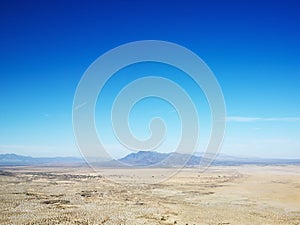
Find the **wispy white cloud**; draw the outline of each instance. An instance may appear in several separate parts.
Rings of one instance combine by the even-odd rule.
[[[75,106],[74,109],[77,110],[83,107],[88,103],[86,102],[84,102],[80,104]]]
[[[231,117],[227,117],[226,120],[228,122],[300,122],[300,117],[271,117],[267,118],[259,117],[249,117],[233,116],[229,116]]]
[[[168,113],[169,114],[174,114],[174,115],[178,113],[175,109],[171,109],[173,110],[169,110]]]

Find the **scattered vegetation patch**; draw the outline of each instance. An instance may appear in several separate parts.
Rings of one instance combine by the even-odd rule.
[[[68,200],[63,200],[58,199],[54,200],[46,200],[41,203],[45,204],[68,204],[71,202]]]

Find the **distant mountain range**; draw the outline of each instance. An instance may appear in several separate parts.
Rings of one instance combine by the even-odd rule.
[[[132,153],[128,155],[123,158],[119,159],[120,162],[131,166],[154,166],[171,167],[182,166],[191,167],[199,165],[201,161],[204,154],[200,152],[197,152],[192,155],[187,154],[173,153],[161,153],[153,151],[140,151],[136,153]],[[247,158],[230,156],[225,154],[219,154],[213,162],[212,165],[236,165],[249,164],[270,165],[274,165],[279,164],[277,165],[290,164],[300,164],[300,159],[276,159],[254,158]]]
[[[174,153],[161,153],[154,151],[140,151],[138,152],[129,154],[121,159],[102,162],[97,161],[93,164],[96,165],[106,167],[120,167],[124,166],[145,167],[179,167],[177,166],[193,167],[199,165],[202,158],[203,153],[196,153],[192,155],[188,154]],[[53,165],[68,165],[77,164],[81,165],[85,164],[85,160],[81,158],[71,157],[52,157],[54,158],[46,157],[36,158],[28,156],[24,156],[15,154],[0,154],[0,166],[10,166],[33,165],[46,165],[44,164]],[[215,160],[214,159],[213,165],[240,165],[247,164],[270,165],[279,165],[296,164],[300,164],[300,159],[275,159],[253,158],[234,157],[223,154],[219,154]]]
[[[0,165],[5,166],[14,166],[29,165],[48,164],[63,164],[80,163],[84,163],[84,160],[80,158],[72,157],[41,157],[37,158],[29,156],[26,156],[14,154],[0,154]]]

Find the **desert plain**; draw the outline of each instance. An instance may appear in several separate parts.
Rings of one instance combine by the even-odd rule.
[[[221,225],[238,224],[285,224],[300,224],[300,165],[294,165],[266,166],[252,165],[242,166],[218,166],[210,167],[206,172],[201,172],[196,168],[185,168],[169,177],[170,168],[148,168],[142,169],[126,168],[99,168],[93,171],[90,167],[72,166],[28,166],[0,167],[0,224],[105,224],[109,225],[170,224],[186,225],[201,224]]]

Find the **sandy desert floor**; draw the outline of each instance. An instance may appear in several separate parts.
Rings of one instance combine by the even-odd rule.
[[[300,224],[300,166],[247,166],[229,167],[212,167],[204,173],[200,173],[197,169],[184,169],[168,180],[161,182],[171,169],[100,169],[96,172],[84,167],[4,167],[0,168],[0,224],[110,224],[114,225],[123,224],[176,224],[180,225],[207,224],[277,224]]]

